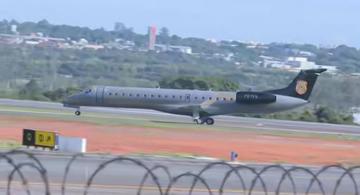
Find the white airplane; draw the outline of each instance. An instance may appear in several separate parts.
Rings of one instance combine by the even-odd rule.
[[[292,109],[309,103],[308,99],[311,93],[317,78],[320,73],[326,71],[326,69],[312,69],[308,70],[302,70],[292,82],[285,88],[274,90],[256,92],[250,91],[239,91],[229,92],[211,91],[191,90],[171,89],[149,88],[122,87],[104,86],[94,86],[79,93],[68,97],[63,103],[65,107],[77,108],[75,114],[79,116],[81,114],[80,109],[81,106],[113,107],[132,108],[151,109],[174,114],[185,115],[191,116],[197,124],[203,124],[214,125],[214,119],[210,116],[219,115],[234,115],[244,113],[270,113]]]

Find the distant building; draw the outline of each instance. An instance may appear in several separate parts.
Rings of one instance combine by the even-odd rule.
[[[86,45],[90,43],[86,40],[87,39],[81,38],[78,42],[78,44],[82,45]]]
[[[322,65],[317,64],[314,62],[308,61],[308,58],[304,57],[288,57],[287,60],[280,60],[272,57],[266,56],[260,56],[263,60],[263,64],[265,68],[275,68],[282,69],[284,70],[298,72],[296,71],[307,69],[312,69],[325,68],[327,69],[327,73],[332,74],[336,74],[338,70],[336,66]]]
[[[169,47],[171,51],[179,52],[189,54],[193,53],[192,52],[192,48],[187,46],[182,46],[170,45]]]
[[[246,48],[251,49],[268,49],[269,47],[267,45],[255,42],[250,42],[246,44]]]
[[[175,52],[190,54],[192,54],[192,48],[187,46],[170,45],[159,44],[155,44],[154,49],[155,47],[155,50],[162,52],[170,51]]]
[[[355,123],[360,125],[360,113],[355,113],[353,114],[354,122]]]
[[[350,76],[356,77],[360,77],[360,72],[354,72],[356,73],[351,73]]]
[[[14,34],[18,34],[17,29],[17,25],[11,25],[11,32]]]
[[[44,37],[42,33],[33,33],[30,35],[21,35],[17,34],[0,34],[0,41],[1,43],[10,44],[20,44],[33,45],[37,45],[47,47],[59,47],[60,44],[62,44],[66,43],[66,39],[60,38],[48,37]]]
[[[114,39],[116,40],[108,43],[102,44],[107,48],[113,49],[126,50],[134,50],[136,45],[135,44],[133,41],[126,40],[118,38],[119,39]]]
[[[73,41],[71,43],[73,47],[71,48],[82,49],[91,49],[95,50],[104,49],[105,47],[106,46],[95,44],[90,44],[86,39],[82,38],[78,41],[79,42]]]
[[[122,23],[120,22],[116,22],[114,26],[114,31],[118,32],[122,32],[122,31],[126,30],[126,26]]]
[[[218,43],[218,41],[216,39],[212,38],[211,39],[207,39],[208,42],[213,43]]]
[[[314,53],[307,51],[300,51],[299,50],[298,55],[308,57],[313,57],[316,55]]]
[[[289,66],[283,61],[282,61],[279,59],[269,56],[261,56],[259,57],[263,60],[262,63],[265,68],[278,68],[285,69]]]
[[[228,61],[228,62],[232,61],[233,57],[234,57],[234,53],[227,53],[225,57],[224,56],[224,60]]]
[[[28,45],[38,45],[42,42],[35,40],[25,40],[25,42],[24,43]]]
[[[154,50],[155,48],[156,40],[156,36],[157,30],[156,26],[150,26],[148,29],[148,37],[149,35],[148,39],[149,37],[148,44],[148,49],[150,50]]]
[[[293,65],[292,67],[296,70],[309,69],[314,69],[323,68],[327,69],[327,73],[334,74],[336,74],[338,70],[336,66],[325,65],[321,65],[314,63],[316,62],[307,61],[309,60],[305,57],[289,57],[287,61],[287,63]]]
[[[308,59],[305,57],[288,57],[287,61],[290,62],[308,62]]]
[[[360,125],[360,107],[353,107],[350,109],[353,114],[353,122]]]
[[[10,34],[0,34],[0,43],[7,44],[20,44],[24,42],[24,38],[21,37],[21,36]]]
[[[84,45],[83,48],[86,49],[90,49],[97,50],[106,48],[102,45],[88,44],[86,45]]]

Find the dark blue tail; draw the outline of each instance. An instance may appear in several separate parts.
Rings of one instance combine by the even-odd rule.
[[[321,73],[326,71],[326,69],[311,69],[307,70],[301,70],[301,71],[297,76],[286,88],[274,90],[266,91],[266,92],[274,94],[289,96],[299,98],[306,100],[308,100],[316,81],[318,76]]]

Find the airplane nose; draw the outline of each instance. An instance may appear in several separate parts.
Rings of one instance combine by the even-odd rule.
[[[64,99],[63,104],[66,107],[71,107],[88,106],[93,106],[95,103],[95,97],[93,94],[89,93],[79,93],[70,96]]]
[[[75,105],[77,101],[77,95],[72,95],[67,97],[66,97],[63,102],[62,102],[64,106],[68,106]]]

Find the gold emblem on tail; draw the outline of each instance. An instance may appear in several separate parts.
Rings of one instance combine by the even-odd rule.
[[[300,95],[304,95],[307,91],[308,87],[308,82],[303,80],[298,80],[296,86],[296,93]]]

